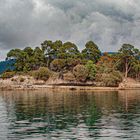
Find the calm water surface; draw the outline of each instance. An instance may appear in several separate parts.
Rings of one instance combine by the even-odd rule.
[[[138,90],[136,91],[130,91],[108,92],[83,92],[77,93],[73,91],[68,93],[61,92],[55,93],[48,91],[23,91],[17,92],[9,91],[5,92],[0,90],[0,140],[92,140],[96,139],[103,140],[139,140],[140,138],[140,91]]]

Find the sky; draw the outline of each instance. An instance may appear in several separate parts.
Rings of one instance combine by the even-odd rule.
[[[97,44],[102,51],[116,51],[120,48],[123,43],[129,43],[140,49],[140,0],[0,0],[0,60],[5,58],[7,53],[10,49],[17,48],[23,48],[29,46],[33,47],[40,46],[41,42],[45,40],[61,40],[65,42],[67,41],[71,41],[77,45],[80,49],[83,49],[86,42],[92,40]]]

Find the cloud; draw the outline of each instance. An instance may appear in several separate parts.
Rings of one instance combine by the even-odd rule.
[[[91,40],[98,44],[98,45],[102,51],[116,51],[124,43],[130,43],[134,45],[138,48],[140,48],[139,37],[140,39],[140,10],[139,8],[140,4],[140,0],[99,0],[37,0],[25,0],[21,1],[17,0],[0,0],[0,51],[7,51],[12,48],[22,48],[28,46],[35,46],[39,44],[46,39],[50,39],[55,40],[59,39],[65,41],[71,41],[75,43],[82,49],[86,41]]]

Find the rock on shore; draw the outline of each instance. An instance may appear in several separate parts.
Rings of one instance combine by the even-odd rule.
[[[138,82],[135,80],[131,78],[126,78],[128,79],[124,79],[122,82],[122,83],[119,84],[119,89],[135,89],[140,88],[140,82]]]

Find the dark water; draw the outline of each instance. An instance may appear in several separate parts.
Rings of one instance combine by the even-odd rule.
[[[11,92],[13,91],[4,92],[0,91],[0,140],[64,140],[92,140],[96,139],[103,140],[118,140],[122,139],[127,140],[140,140],[140,91],[138,90],[136,91],[130,91],[108,92],[92,92],[94,93],[87,92],[75,93],[77,92],[63,93],[54,93],[49,91]]]

